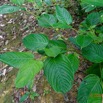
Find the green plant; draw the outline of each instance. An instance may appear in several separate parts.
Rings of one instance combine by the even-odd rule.
[[[1,6],[0,7],[0,14],[4,14],[13,13],[18,11],[22,11],[20,10],[25,11],[29,14],[33,14],[31,15],[36,14],[35,16],[37,16],[41,14],[42,14],[43,11],[48,12],[47,8],[50,9],[52,9],[48,7],[50,6],[54,6],[58,4],[60,5],[61,4],[63,6],[68,3],[70,2],[67,0],[10,0],[10,4],[5,4]],[[30,9],[28,11],[28,8],[24,5],[22,5],[27,3],[32,3],[32,5]]]
[[[43,96],[44,94],[44,96],[50,93],[50,90],[44,90]]]
[[[36,99],[34,98],[39,96],[39,94],[38,93],[30,91],[31,92],[27,92],[24,94],[23,95],[20,99],[20,103],[24,102],[27,98],[31,98],[32,100]]]
[[[89,68],[87,72],[88,74],[83,80],[78,90],[78,95],[77,97],[78,103],[102,103],[102,98],[103,88],[102,90],[103,82],[102,83],[103,75],[103,68],[102,64],[103,60],[103,25],[102,27],[103,21],[103,11],[94,12],[90,13],[84,21],[80,24],[79,29],[80,30],[77,30],[71,26],[73,21],[72,17],[68,11],[64,8],[59,6],[56,6],[56,10],[55,14],[42,14],[38,19],[38,24],[43,27],[57,29],[72,29],[76,31],[78,35],[74,37],[69,37],[68,41],[67,39],[63,37],[55,39],[56,40],[50,39],[44,34],[30,34],[23,39],[23,43],[25,46],[27,48],[42,55],[41,58],[40,58],[36,60],[33,54],[24,52],[9,52],[2,54],[0,54],[0,61],[1,61],[16,68],[19,68],[19,71],[15,81],[15,85],[17,88],[21,88],[25,86],[30,86],[31,84],[33,85],[34,78],[37,73],[42,69],[44,70],[44,74],[47,80],[51,86],[55,91],[60,93],[65,94],[72,88],[74,80],[74,76],[79,66],[79,55],[82,56],[91,62],[96,64]],[[94,1],[92,0],[81,0],[82,7],[83,6],[86,10],[86,12],[94,9],[97,7],[102,7],[101,2],[101,0]],[[69,44],[69,42],[71,42],[76,45],[76,46],[79,50],[79,53],[77,50],[74,46]],[[94,7],[95,5],[95,8],[91,8],[93,3]],[[95,69],[98,68],[98,70]],[[87,7],[84,6],[86,5]]]
[[[94,103],[94,100],[97,103],[102,103],[102,74],[103,76],[102,71],[103,71],[102,67],[103,57],[102,59],[103,49],[103,40],[102,36],[103,34],[102,29],[98,29],[103,27],[101,26],[103,22],[102,21],[102,11],[98,11],[100,12],[94,12],[89,14],[85,20],[80,24],[80,27],[78,31],[76,30],[78,34],[76,37],[70,37],[69,39],[72,43],[76,45],[77,47],[77,48],[82,52],[78,53],[88,60],[94,63],[97,63],[98,66],[95,66],[98,68],[95,68],[94,66],[88,71],[90,71],[88,76],[84,78],[84,79],[81,84],[78,90],[78,94],[77,99],[79,103],[83,103],[85,100],[85,103]],[[56,18],[58,19],[57,22],[66,23],[69,27],[69,24],[72,22],[68,23],[66,18],[68,18],[70,22],[72,20],[70,15],[65,12],[65,9],[62,13],[62,8],[59,7],[59,10],[57,6],[56,9]],[[41,17],[38,21],[40,22],[38,22],[40,26],[46,27],[45,24],[43,24],[41,25],[40,21],[42,17],[41,15]],[[48,25],[48,27],[53,27],[54,29],[54,24],[51,26]],[[100,69],[95,72],[94,69],[96,69]],[[50,20],[47,19],[46,20],[50,23]],[[74,30],[76,29],[74,28],[69,28]],[[98,72],[100,72],[100,75],[98,75]],[[60,13],[57,12],[61,11],[60,12]],[[45,17],[44,20],[46,17],[45,15]],[[60,27],[59,25],[58,28]]]

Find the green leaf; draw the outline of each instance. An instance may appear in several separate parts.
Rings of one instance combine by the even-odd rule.
[[[60,50],[61,48],[61,53],[65,53],[67,49],[67,47],[66,43],[62,40],[50,40],[48,46],[50,47],[57,46]]]
[[[61,40],[50,40],[48,45],[47,46],[44,50],[45,54],[50,57],[56,57],[58,55],[66,52],[67,47],[65,42]]]
[[[97,27],[95,28],[96,32],[96,33],[101,34],[103,34],[103,26],[99,26],[101,27]],[[95,34],[95,33],[94,32],[94,34]],[[97,36],[98,36],[98,35],[97,34]]]
[[[77,44],[76,37],[70,37],[67,39],[77,47],[79,48],[81,47]]]
[[[102,87],[100,82],[100,78],[98,76],[91,74],[92,75],[87,75],[89,76],[85,77],[80,86],[78,90],[78,96],[77,97],[78,103],[102,103]]]
[[[61,8],[60,6],[56,6],[56,16],[58,20],[62,23],[67,23],[68,25],[72,23],[72,18],[70,14],[65,8]]]
[[[101,16],[99,12],[92,12],[94,13],[90,13],[85,20],[81,23],[80,28],[82,30],[87,31],[85,30],[90,30],[94,29],[97,25],[101,24]]]
[[[103,44],[92,44],[94,43],[91,44],[88,46],[82,49],[82,55],[88,60],[95,63],[99,63],[103,62]]]
[[[23,66],[29,61],[34,59],[34,55],[30,53],[20,52],[6,52],[8,53],[0,54],[0,61],[1,61],[7,64],[16,68],[19,68]]]
[[[30,93],[34,98],[39,96],[39,94],[35,92],[32,92]]]
[[[51,0],[44,0],[46,4],[51,5],[52,4]]]
[[[26,0],[26,1],[31,3],[36,1],[34,0]]]
[[[60,55],[54,58],[49,58],[45,61],[44,68],[44,73],[48,81],[53,89],[57,92],[63,93],[67,93],[72,87],[74,78],[74,67],[73,69],[70,61],[66,55]]]
[[[17,6],[6,5],[2,5],[1,7],[0,5],[0,14],[4,14],[16,12],[20,10],[21,10],[25,9]]]
[[[100,23],[101,18],[99,13],[98,12],[94,12],[90,14],[89,14],[86,19],[86,22],[88,26],[94,26],[98,24],[99,23]]]
[[[29,96],[29,92],[25,93],[20,99],[20,102],[24,102],[28,97]]]
[[[43,63],[41,61],[31,60],[29,62],[28,60],[28,64],[27,62],[23,67],[21,67],[16,78],[15,83],[15,84],[17,88],[21,88],[27,85],[28,85],[29,82],[33,80],[36,74],[42,69],[43,65]]]
[[[77,56],[77,54],[73,53],[74,54],[69,54],[68,57],[69,60],[73,69],[73,73],[75,74],[75,73],[79,67],[79,60]]]
[[[53,26],[53,27],[57,28],[66,29],[71,28],[73,27],[65,23],[58,22],[59,23],[55,23]]]
[[[54,23],[55,24],[57,21],[57,19],[51,14],[44,14],[40,16],[38,20],[38,24],[43,27],[52,27]]]
[[[42,5],[42,0],[34,0],[38,6],[39,7],[43,6]]]
[[[94,74],[100,77],[101,77],[100,68],[100,64],[93,64],[93,65],[89,67],[86,71],[86,74]]]
[[[57,46],[52,46],[54,47],[46,48],[44,50],[47,56],[51,57],[55,57],[59,54],[61,53],[61,49]]]
[[[102,29],[101,27],[100,30],[101,33],[98,32],[99,30],[96,29],[98,28],[95,29],[96,33],[94,31],[90,32],[88,32],[88,35],[91,36],[91,37],[95,43],[100,44],[98,43],[102,43],[103,39],[102,31],[101,32]],[[97,36],[97,34],[98,34],[98,35]]]
[[[26,47],[27,48],[31,50],[35,50],[34,51],[43,49],[47,46],[49,41],[47,36],[43,34],[31,34],[27,36],[23,39],[23,43]]]
[[[89,12],[95,9],[96,7],[96,6],[89,4],[83,4],[82,2],[81,6],[83,7],[84,10],[85,8],[85,12]]]
[[[103,66],[101,69],[101,77],[103,81]]]
[[[91,6],[103,7],[103,1],[101,0],[81,0],[81,3],[86,4],[93,5]]]
[[[44,50],[38,50],[37,52],[42,55],[46,55]]]
[[[89,45],[93,40],[89,35],[79,35],[76,37],[76,41],[78,45],[82,48],[83,48]]]
[[[32,90],[32,89],[34,85],[34,79],[30,81],[29,81],[27,85],[25,86],[29,89],[27,90]]]
[[[10,0],[11,2],[17,5],[21,5],[24,4],[25,0]]]
[[[103,10],[99,12],[101,20],[100,18],[101,23],[103,23],[103,22]],[[102,30],[103,30],[103,29],[102,28]]]

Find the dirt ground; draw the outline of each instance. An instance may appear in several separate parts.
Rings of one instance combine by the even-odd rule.
[[[55,30],[51,29],[46,29],[38,26],[37,22],[34,16],[30,14],[28,14],[24,12],[19,12],[15,13],[6,15],[0,15],[0,53],[3,53],[9,51],[29,51],[23,46],[22,42],[22,38],[27,35],[31,33],[41,33],[46,34],[51,38],[55,38],[59,33],[63,34],[64,37],[67,38],[71,36],[75,36],[76,34],[76,32],[72,30],[66,29],[68,30],[60,30],[59,32]],[[82,58],[80,56],[80,64],[78,72],[75,75],[75,82],[72,89],[68,92],[66,96],[64,96],[53,91],[49,84],[47,82],[44,76],[43,75],[43,71],[42,71],[34,78],[35,82],[33,87],[33,91],[39,93],[37,94],[41,95],[33,100],[32,101],[29,97],[24,103],[76,103],[77,89],[82,80],[84,76],[84,72],[87,67],[88,67],[88,63]],[[0,103],[19,103],[19,100],[24,93],[29,90],[26,88],[16,89],[14,85],[14,80],[17,74],[18,70],[15,69],[4,64],[0,62]],[[78,29],[78,26],[81,21],[80,16],[81,15],[77,14],[78,10],[77,11],[78,6],[77,2],[73,2],[76,0],[71,0],[72,4],[68,9],[71,13],[74,19],[74,27]],[[8,0],[0,0],[0,5],[5,4],[3,3],[7,4],[8,2]],[[30,8],[31,4],[28,4],[27,7]],[[38,59],[38,54],[37,57]]]

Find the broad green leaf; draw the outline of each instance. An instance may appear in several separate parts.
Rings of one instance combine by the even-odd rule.
[[[79,60],[76,54],[75,53],[73,54],[69,54],[68,57],[69,60],[73,69],[74,75],[75,73],[79,67]]]
[[[38,24],[43,27],[52,27],[54,23],[55,24],[57,22],[56,18],[54,18],[56,17],[51,14],[44,14],[40,16],[38,20]]]
[[[4,5],[0,6],[0,14],[4,14],[16,12],[20,10],[23,10],[23,8],[17,6],[7,5]]]
[[[96,29],[96,33],[94,32],[88,32],[88,35],[91,36],[91,37],[95,43],[100,44],[98,43],[102,43],[103,39],[102,28],[100,28],[100,33],[99,30],[98,31],[96,27],[95,31]],[[98,35],[97,36],[97,34],[98,34]]]
[[[88,60],[95,63],[99,63],[103,62],[103,44],[95,44],[93,43],[88,46],[82,49],[82,55]]]
[[[63,93],[64,94],[68,92],[72,87],[74,78],[74,68],[72,68],[72,65],[70,61],[66,55],[60,55],[54,58],[49,58],[45,61],[44,66],[44,73],[48,81],[53,89],[57,92]]]
[[[61,8],[60,6],[56,6],[56,16],[58,20],[62,23],[67,23],[68,25],[72,23],[72,18],[70,14],[65,8]]]
[[[8,53],[0,54],[0,61],[5,63],[16,68],[19,68],[23,66],[29,61],[34,59],[34,55],[30,53],[22,52],[6,52]]]
[[[81,49],[89,45],[93,40],[89,35],[78,35],[76,38],[77,45],[78,44],[81,48]]]
[[[44,0],[46,4],[51,5],[52,4],[51,0]]]
[[[25,0],[10,0],[11,2],[17,5],[21,5],[24,4]]]
[[[77,47],[79,48],[81,47],[77,44],[76,40],[76,37],[70,37],[67,39]]]
[[[86,74],[94,74],[100,77],[101,77],[100,68],[100,64],[96,64],[98,63],[94,64],[91,66],[86,70]]]
[[[54,28],[58,28],[65,29],[71,28],[73,27],[65,23],[57,22],[59,23],[55,23],[53,26]]]
[[[99,23],[100,23],[101,18],[99,13],[98,12],[94,12],[90,14],[89,14],[86,19],[86,24],[89,26],[94,26],[98,24]]]
[[[48,45],[44,50],[45,54],[50,57],[56,57],[58,55],[66,52],[67,47],[65,42],[61,40],[50,40]]]
[[[33,88],[34,84],[34,79],[30,81],[29,81],[27,85],[25,86],[30,90]]]
[[[30,93],[29,92],[25,93],[20,99],[20,102],[24,102],[28,97]]]
[[[103,0],[81,0],[81,3],[86,4],[93,5],[91,6],[103,7]]]
[[[97,26],[95,25],[92,26],[87,24],[85,19],[82,23],[81,21],[81,24],[79,26],[80,29],[79,30],[80,34],[85,34],[88,30],[93,29]]]
[[[96,29],[95,27],[96,33],[101,34],[103,34],[103,26],[99,26],[101,27],[96,27]]]
[[[57,46],[52,46],[54,47],[46,48],[44,50],[46,55],[50,57],[55,57],[59,54],[60,54],[62,50]]]
[[[95,9],[96,7],[96,6],[89,4],[81,4],[83,8],[85,11],[85,12],[89,12]]]
[[[25,0],[28,2],[34,2],[36,0]]]
[[[93,29],[99,24],[101,23],[101,16],[99,12],[92,12],[94,13],[90,13],[85,20],[81,23],[80,28],[81,30],[85,31]]]
[[[101,77],[103,81],[103,66],[101,69]]]
[[[102,88],[101,84],[100,79],[98,76],[91,74],[92,75],[87,75],[89,76],[85,77],[80,86],[78,90],[78,96],[77,97],[78,103],[102,103]]]
[[[31,50],[37,51],[35,50],[41,50],[45,48],[48,44],[49,41],[47,36],[43,34],[31,34],[27,36],[23,39],[23,43],[26,47],[27,48]]]
[[[38,6],[39,7],[43,6],[42,5],[42,0],[34,0]]]
[[[65,50],[66,46],[66,43],[62,40],[50,40],[49,42],[49,46],[59,46],[60,48],[64,48]]]
[[[46,55],[44,50],[38,50],[37,52],[42,55]]]
[[[50,40],[48,46],[50,47],[57,46],[60,50],[61,48],[61,53],[65,53],[67,49],[67,47],[66,43],[62,40]]]
[[[15,83],[15,84],[17,88],[21,88],[27,85],[28,85],[29,82],[33,80],[36,74],[42,69],[43,65],[43,63],[41,61],[31,60],[29,62],[28,60],[28,64],[27,62],[23,67],[21,67],[16,78]]]
[[[102,24],[103,22],[103,10],[99,12],[100,16],[100,20]],[[102,28],[102,30],[103,30],[103,29]]]

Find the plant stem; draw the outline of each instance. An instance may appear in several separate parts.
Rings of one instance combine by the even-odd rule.
[[[79,31],[74,28],[71,29],[74,30],[77,34],[78,32]]]

